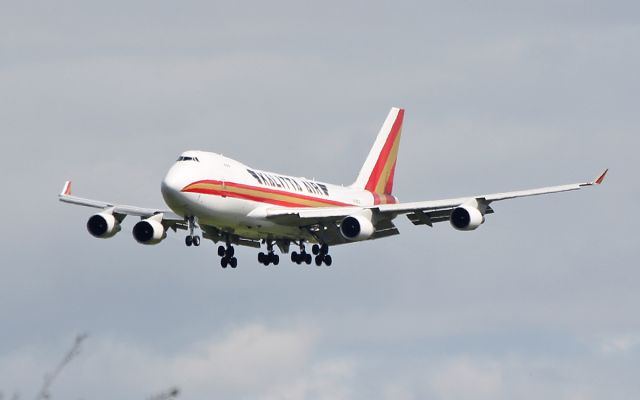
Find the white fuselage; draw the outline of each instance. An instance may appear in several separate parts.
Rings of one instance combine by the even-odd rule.
[[[166,204],[175,212],[184,217],[196,217],[199,225],[208,225],[249,238],[258,239],[268,236],[282,237],[294,240],[311,238],[308,231],[301,228],[276,224],[266,218],[266,209],[276,208],[370,206],[382,202],[389,203],[398,201],[394,197],[374,194],[368,191],[334,185],[300,177],[295,177],[254,169],[234,160],[215,153],[199,151],[187,151],[180,156],[178,160],[171,168],[162,182],[161,191]]]

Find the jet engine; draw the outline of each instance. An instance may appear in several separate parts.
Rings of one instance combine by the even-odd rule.
[[[134,238],[138,243],[148,245],[159,244],[166,236],[166,230],[160,221],[154,217],[150,217],[135,224],[133,228],[133,234]]]
[[[346,240],[355,241],[365,240],[371,237],[375,231],[375,229],[370,219],[363,215],[351,215],[353,216],[348,216],[343,219],[340,225],[340,233]]]
[[[463,231],[467,231],[474,230],[480,226],[484,221],[484,217],[482,213],[476,208],[472,206],[466,205],[462,205],[462,206],[455,208],[452,212],[450,216],[450,222],[453,227],[458,230]]]
[[[120,222],[110,213],[106,212],[102,212],[91,216],[87,222],[87,229],[91,235],[97,238],[110,238],[112,237],[121,230]]]

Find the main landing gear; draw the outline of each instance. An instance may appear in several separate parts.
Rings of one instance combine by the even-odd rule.
[[[267,241],[267,253],[260,252],[258,255],[258,261],[266,266],[267,266],[272,263],[272,264],[277,265],[279,264],[279,257],[278,255],[274,253],[273,247],[273,243],[271,241]]]
[[[329,248],[327,244],[318,245],[317,243],[312,246],[312,252],[315,257],[315,264],[320,267],[323,263],[329,266],[332,264],[332,257],[328,254]],[[293,251],[291,254],[291,261],[299,265],[305,262],[308,266],[312,261],[312,255],[306,252],[304,246],[304,242],[300,240],[299,244],[300,248],[300,253]]]
[[[299,244],[300,248],[300,253],[295,252],[294,250],[291,254],[291,261],[299,265],[303,263],[303,262],[307,264],[307,265],[311,264],[312,258],[311,254],[306,253],[304,245],[304,242],[301,240]]]
[[[234,257],[235,251],[232,245],[228,241],[226,247],[222,245],[218,247],[218,254],[221,258],[221,267],[226,268],[227,266],[231,266],[231,268],[237,268],[237,259],[238,258]]]
[[[200,245],[200,237],[196,235],[194,235],[195,225],[196,227],[195,217],[191,216],[187,218],[187,222],[189,233],[190,234],[185,237],[185,243],[187,247],[194,246],[196,247]]]
[[[315,263],[317,266],[321,266],[323,262],[328,266],[331,266],[332,262],[332,257],[328,254],[329,248],[327,244],[318,245],[317,243],[312,246],[312,252],[315,256]]]

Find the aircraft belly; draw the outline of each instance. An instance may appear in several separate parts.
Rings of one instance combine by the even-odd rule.
[[[257,208],[265,206],[264,204],[248,200],[217,196],[201,195],[197,205],[192,206],[200,224],[212,226],[223,231],[232,233],[245,238],[257,240],[266,238],[298,240],[311,238],[307,231],[294,226],[277,224],[264,218],[250,217],[249,214]]]

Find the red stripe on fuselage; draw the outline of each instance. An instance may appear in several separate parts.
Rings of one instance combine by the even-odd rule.
[[[197,193],[227,197],[240,198],[253,201],[272,204],[287,207],[314,207],[306,204],[296,203],[295,199],[310,201],[326,204],[328,206],[352,206],[352,204],[345,203],[327,199],[293,193],[285,191],[271,189],[231,182],[225,182],[213,180],[200,180],[192,183],[184,187],[181,191],[186,192]],[[250,190],[260,193],[279,195],[289,197],[293,201],[288,201],[251,195],[246,193],[238,193],[226,190],[221,190],[201,188],[189,188],[191,185],[202,184],[223,185],[227,187],[233,187]]]
[[[385,194],[381,194],[373,192],[370,192],[373,197],[374,201],[374,205],[387,204],[396,204],[397,200],[394,196]]]
[[[234,193],[220,190],[204,189],[188,189],[183,191],[186,192],[204,194],[211,195],[215,195],[223,197],[229,197],[242,199],[249,200],[262,203],[267,203],[291,208],[304,207],[310,207],[296,203],[282,201],[274,199],[270,199],[262,197],[249,195],[250,194]]]

